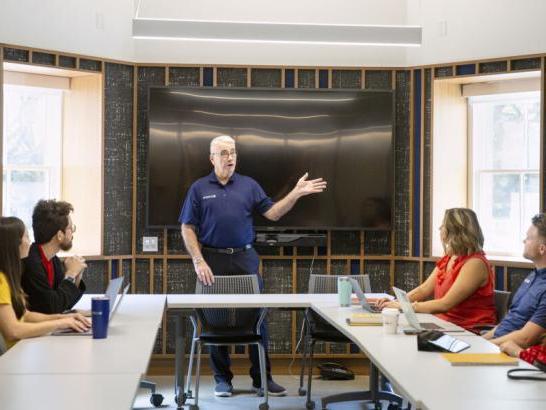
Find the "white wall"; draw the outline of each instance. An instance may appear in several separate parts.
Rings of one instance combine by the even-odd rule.
[[[312,66],[397,66],[430,64],[546,52],[546,0],[345,0],[341,1],[313,0],[279,0],[275,1],[255,0],[203,0],[194,2],[175,0],[141,0],[140,16],[211,20],[219,19],[245,21],[281,21],[305,23],[386,24],[419,24],[423,26],[423,46],[418,48],[355,46],[320,46],[228,43],[167,40],[133,40],[132,35],[132,20],[138,0],[0,0],[0,42],[128,61],[165,63]],[[446,21],[446,35],[440,35],[441,21]]]
[[[0,43],[12,44],[57,51],[69,52],[92,56],[129,61],[134,60],[134,52],[132,34],[133,0],[0,0]]]
[[[511,56],[546,52],[546,0],[408,0],[407,15],[409,24],[423,25],[423,41],[421,47],[408,49],[407,65],[420,65]],[[442,35],[441,22],[445,22],[446,33]]]

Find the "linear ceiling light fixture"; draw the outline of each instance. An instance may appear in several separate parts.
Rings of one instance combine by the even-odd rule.
[[[290,23],[214,21],[167,19],[135,17],[133,21],[133,37],[137,39],[212,41],[278,43],[377,46],[421,46],[422,28],[417,26],[356,25]]]

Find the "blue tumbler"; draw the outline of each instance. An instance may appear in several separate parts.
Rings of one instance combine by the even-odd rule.
[[[105,296],[99,297],[93,297],[91,306],[92,310],[92,331],[94,339],[103,339],[107,337],[108,323],[109,322],[110,302],[109,298]]]

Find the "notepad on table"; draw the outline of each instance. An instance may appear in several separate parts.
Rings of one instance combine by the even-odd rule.
[[[350,316],[352,317],[347,318],[347,323],[352,326],[382,326],[382,318],[381,314],[367,313],[355,313]]]
[[[442,353],[442,356],[454,366],[463,366],[486,365],[518,365],[519,362],[517,358],[511,357],[503,353]]]

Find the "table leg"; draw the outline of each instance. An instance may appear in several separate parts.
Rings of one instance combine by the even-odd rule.
[[[175,348],[175,401],[177,405],[177,408],[181,408],[185,404],[186,398],[186,394],[184,384],[184,380],[186,368],[185,361],[185,321],[182,312],[176,315],[176,325]]]

